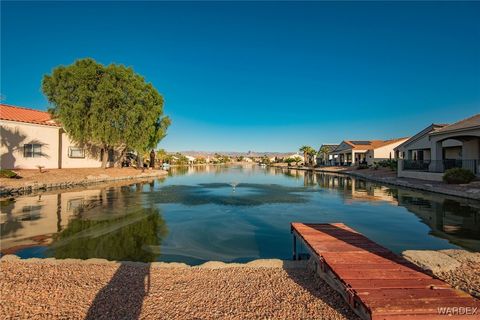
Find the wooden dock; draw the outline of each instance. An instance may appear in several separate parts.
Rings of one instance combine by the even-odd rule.
[[[294,259],[298,259],[297,248],[297,240],[303,243],[313,259],[313,267],[316,273],[343,296],[352,309],[363,319],[426,319],[430,320],[441,319],[480,319],[480,301],[461,291],[453,288],[446,283],[427,274],[413,264],[398,256],[342,223],[326,224],[315,224],[291,223],[294,245]]]

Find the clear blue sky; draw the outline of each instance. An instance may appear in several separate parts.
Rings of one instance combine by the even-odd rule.
[[[114,62],[131,66],[153,84],[164,95],[166,112],[174,122],[161,146],[169,150],[282,151],[296,150],[300,145],[307,144],[317,147],[323,142],[338,142],[344,139],[383,139],[412,135],[432,122],[452,122],[480,112],[480,2],[447,3],[443,2],[369,3],[323,2],[210,2],[153,2],[137,3],[117,2],[35,3],[1,1],[1,93],[5,103],[44,109],[48,105],[40,90],[42,76],[61,64],[70,64],[77,58],[91,57],[105,64]]]

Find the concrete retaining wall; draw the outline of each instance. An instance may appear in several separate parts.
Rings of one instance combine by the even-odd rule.
[[[442,181],[443,175],[443,173],[424,172],[420,171],[407,171],[401,170],[403,171],[398,171],[398,177],[409,178],[425,180],[434,181]]]

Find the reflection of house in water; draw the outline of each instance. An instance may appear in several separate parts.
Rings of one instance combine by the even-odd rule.
[[[358,201],[380,201],[394,203],[396,206],[397,202],[392,193],[391,189],[366,180],[354,178],[349,176],[337,174],[313,173],[309,172],[313,177],[308,179],[323,188],[334,189],[342,191],[345,195],[345,202]]]
[[[456,199],[455,200],[433,194],[421,193],[403,189],[398,189],[398,203],[416,215],[426,224],[432,229],[431,233],[436,236],[446,239],[453,243],[476,251],[480,251],[480,203],[476,202],[470,202],[466,200]]]
[[[306,178],[309,182],[313,179],[321,188],[333,189],[341,191],[345,196],[345,202],[358,201],[382,201],[387,202],[404,207],[417,216],[432,229],[431,234],[448,240],[453,243],[476,251],[480,251],[480,203],[431,193],[422,193],[406,189],[388,188],[362,179],[358,179],[344,175],[334,174],[317,173],[314,178]]]
[[[2,202],[0,219],[1,239],[1,248],[2,253],[6,253],[6,249],[23,248],[38,245],[43,245],[48,244],[51,240],[51,235],[61,231],[67,225],[70,218],[83,206],[92,203],[92,200],[99,199],[101,194],[101,190],[84,190],[76,192],[67,192],[59,194],[44,194],[36,196],[24,197],[19,197],[14,200]]]

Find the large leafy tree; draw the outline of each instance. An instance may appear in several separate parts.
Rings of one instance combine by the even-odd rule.
[[[112,149],[120,149],[123,155],[127,150],[133,150],[142,155],[148,150],[155,148],[159,141],[166,135],[166,131],[170,123],[170,119],[163,115],[163,99],[156,89],[141,76],[135,73],[133,69],[122,65],[111,64],[107,66],[98,63],[90,58],[78,60],[70,66],[60,66],[54,69],[51,75],[45,75],[42,82],[42,89],[51,104],[50,111],[54,117],[60,121],[72,140],[79,144],[95,146],[101,150],[102,158],[102,167],[106,167],[108,152]]]

